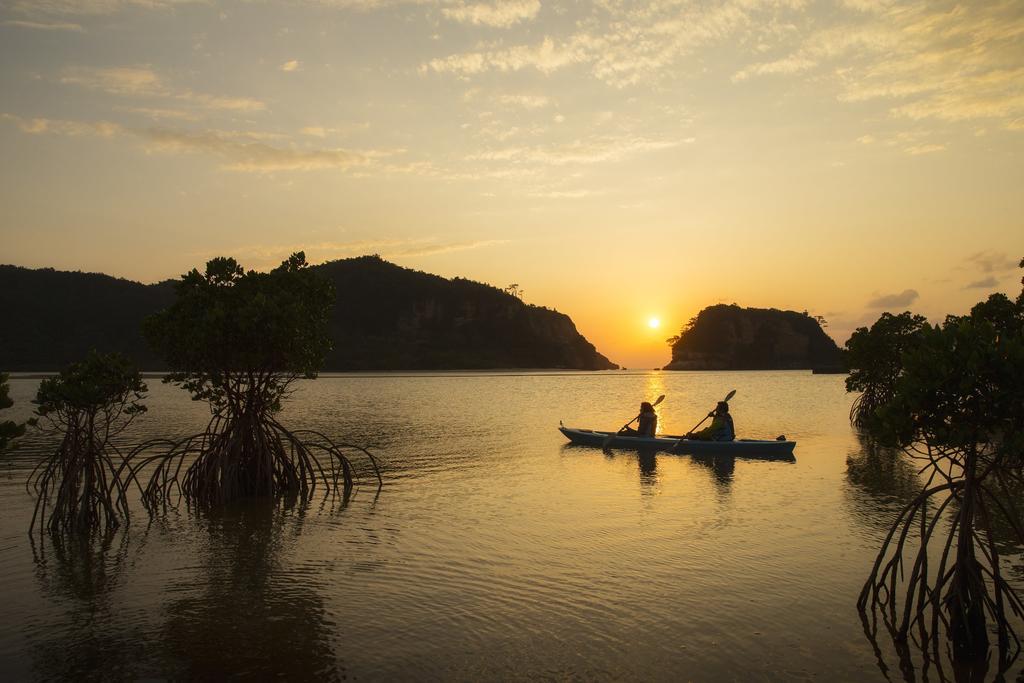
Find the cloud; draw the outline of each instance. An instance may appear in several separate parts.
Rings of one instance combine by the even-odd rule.
[[[248,266],[259,268],[274,267],[289,255],[298,251],[305,251],[308,261],[315,263],[370,254],[377,254],[384,258],[393,259],[432,255],[471,250],[508,243],[508,240],[491,239],[487,240],[447,241],[431,237],[424,238],[359,240],[347,242],[325,241],[301,244],[245,245],[215,252],[205,252],[194,254],[198,258],[209,258],[227,252]]]
[[[311,149],[268,144],[267,140],[278,140],[287,136],[274,132],[209,130],[198,132],[190,132],[159,128],[137,129],[106,121],[89,122],[40,118],[26,119],[5,113],[0,115],[0,120],[11,121],[27,134],[51,134],[69,136],[94,136],[98,137],[131,136],[141,139],[149,151],[165,153],[202,153],[218,157],[224,161],[223,169],[248,172],[306,171],[330,169],[346,170],[370,165],[385,157],[396,154],[401,151],[329,149]]]
[[[880,12],[892,6],[895,0],[843,0],[842,4],[849,8],[863,12]]]
[[[143,115],[154,120],[162,120],[169,119],[183,121],[195,121],[199,118],[194,112],[178,109],[173,109],[153,107],[127,107],[122,110]]]
[[[857,138],[856,142],[863,145],[878,145],[893,148],[900,148],[905,153],[913,156],[931,154],[947,150],[947,145],[943,143],[932,142],[929,140],[935,136],[932,130],[924,129],[899,131],[884,135],[865,134]]]
[[[440,73],[447,72],[467,76],[493,70],[505,72],[532,68],[544,73],[550,73],[570,65],[590,61],[594,58],[591,43],[595,40],[586,34],[579,34],[566,41],[556,43],[551,37],[545,37],[540,43],[533,45],[518,45],[506,49],[456,54],[443,58],[434,59],[421,66],[421,71],[431,70]]]
[[[285,62],[280,65],[279,69],[284,72],[293,72],[299,69],[300,63],[298,60],[293,59]]]
[[[72,84],[104,91],[112,94],[129,96],[163,94],[165,90],[155,72],[146,67],[124,67],[102,68],[74,67],[66,70],[60,81],[65,84]]]
[[[22,132],[35,135],[46,134],[54,134],[74,137],[83,136],[111,137],[125,131],[119,124],[107,121],[89,122],[43,118],[36,118],[26,119],[6,113],[0,115],[0,120],[12,121]]]
[[[905,152],[911,155],[921,155],[944,151],[946,150],[946,145],[942,144],[923,144],[919,145],[915,145],[905,148]]]
[[[507,243],[508,240],[490,239],[492,240],[477,240],[463,241],[432,243],[413,240],[402,246],[394,246],[386,247],[381,254],[393,257],[434,255],[438,254],[469,250]]]
[[[311,137],[324,138],[330,135],[346,135],[354,132],[368,129],[371,125],[366,122],[359,123],[351,122],[347,122],[340,125],[333,126],[313,125],[308,125],[299,129],[300,134]]]
[[[13,0],[9,5],[10,9],[21,14],[36,16],[69,15],[108,15],[132,7],[151,9],[170,9],[179,5],[200,3],[206,0]]]
[[[769,62],[765,62],[751,65],[737,72],[731,79],[735,82],[743,81],[753,76],[773,74],[792,74],[808,70],[816,65],[815,61],[805,56],[794,55],[788,57]]]
[[[983,273],[996,273],[1012,271],[1019,267],[1019,262],[1012,258],[1001,252],[987,251],[982,251],[973,254],[966,259],[969,264]]]
[[[575,22],[576,32],[562,36],[544,35],[539,42],[514,45],[495,44],[426,61],[420,68],[421,73],[449,73],[465,78],[490,71],[506,72],[533,69],[545,74],[584,64],[594,77],[617,88],[679,75],[680,68],[693,69],[683,61],[700,48],[714,45],[759,43],[763,35],[770,35],[789,22],[782,17],[802,12],[803,0],[727,0],[717,3],[690,3],[677,0],[661,0],[651,3],[600,2],[596,4],[594,15]],[[772,68],[789,68],[781,65]]]
[[[175,89],[165,84],[160,76],[147,66],[105,68],[75,67],[66,70],[60,79],[61,83],[102,91],[116,96],[141,98],[145,97],[169,99],[181,101],[208,109],[252,112],[266,109],[264,103],[253,98],[223,96],[197,92],[187,89]]]
[[[613,160],[635,153],[673,148],[691,140],[662,140],[639,137],[597,137],[558,145],[508,147],[483,151],[465,158],[471,161],[508,162],[518,163],[525,162],[554,165],[595,163]]]
[[[894,294],[881,295],[871,300],[867,303],[867,307],[875,309],[880,308],[891,308],[904,307],[909,305],[919,298],[919,293],[913,289],[907,289],[902,292]]]
[[[502,95],[497,99],[501,103],[510,106],[515,106],[527,109],[540,109],[548,106],[550,102],[548,97],[541,95]]]
[[[838,20],[819,28],[808,22],[802,24],[796,47],[774,60],[755,63],[738,71],[732,79],[737,82],[765,74],[792,74],[818,69],[810,77],[837,84],[836,97],[843,102],[879,101],[887,105],[892,116],[912,120],[966,121],[991,119],[1009,126],[1024,113],[1024,52],[1019,48],[1024,37],[1024,14],[1015,0],[958,4],[864,0],[847,0],[846,4],[854,13],[837,13]]]
[[[595,194],[589,190],[573,190],[571,191],[551,191],[531,193],[531,196],[550,199],[572,199],[583,198]]]
[[[0,25],[38,30],[51,31],[59,31],[84,32],[84,28],[80,24],[67,22],[46,22],[22,20],[5,20],[0,22]]]
[[[212,154],[226,160],[225,168],[230,170],[256,172],[303,171],[330,169],[346,169],[369,164],[374,158],[385,155],[380,152],[363,152],[341,149],[299,149],[291,147],[277,147],[258,141],[239,140],[230,134],[222,131],[207,131],[199,133],[192,133],[161,129],[149,129],[140,133],[148,142],[150,148],[163,152],[196,152]]]
[[[462,4],[452,7],[444,7],[441,12],[449,19],[462,23],[502,28],[506,28],[521,22],[535,18],[540,11],[540,0],[500,0],[494,4],[477,3],[473,4]]]
[[[965,289],[984,288],[988,288],[997,286],[999,281],[995,276],[991,276],[969,283],[963,287]]]

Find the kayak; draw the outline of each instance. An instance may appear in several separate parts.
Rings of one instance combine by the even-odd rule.
[[[722,442],[687,439],[679,436],[663,435],[656,437],[646,437],[623,435],[614,435],[608,447],[635,449],[645,449],[667,451],[684,454],[701,455],[727,455],[748,458],[771,459],[794,459],[792,454],[796,444],[794,441],[740,439],[726,442]],[[561,426],[558,428],[572,443],[577,445],[601,447],[611,432]]]

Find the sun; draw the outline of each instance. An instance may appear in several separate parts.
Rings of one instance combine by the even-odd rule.
[[[648,320],[648,326],[652,329],[656,329],[660,327],[661,323],[660,319],[656,317],[653,317]]]

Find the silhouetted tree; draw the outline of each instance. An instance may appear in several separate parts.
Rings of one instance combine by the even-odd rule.
[[[84,361],[67,366],[57,376],[42,380],[35,399],[38,429],[61,438],[58,448],[32,471],[27,484],[36,494],[37,500],[31,526],[54,533],[65,532],[82,534],[95,531],[111,531],[119,526],[119,520],[129,518],[126,490],[131,478],[123,456],[113,440],[146,408],[141,402],[147,389],[137,369],[125,358],[117,354],[102,355],[93,351]]]
[[[845,358],[851,373],[846,379],[847,392],[861,392],[851,405],[850,420],[860,428],[871,428],[877,419],[877,410],[891,400],[895,394],[896,383],[903,371],[903,354],[918,343],[922,330],[928,325],[925,317],[907,312],[896,315],[886,312],[869,328],[863,327],[857,329],[846,342]]]
[[[1013,529],[1018,543],[1024,545],[1024,520],[1014,502],[1024,483],[1024,292],[1014,301],[999,293],[976,305],[967,316],[949,316],[941,325],[913,324],[915,342],[903,349],[891,391],[868,424],[883,442],[895,443],[920,462],[927,479],[922,491],[901,512],[885,540],[858,603],[862,610],[880,611],[898,643],[908,640],[912,628],[939,661],[941,631],[949,634],[955,661],[983,668],[988,649],[988,624],[995,626],[1001,674],[1020,651],[1020,645],[1008,615],[1024,616],[1024,605],[1002,573],[999,548],[993,529]],[[935,533],[942,529],[939,554],[932,545]],[[908,538],[917,545],[916,551],[906,552]],[[940,523],[947,511],[951,522],[947,529]]]
[[[0,421],[0,452],[4,451],[12,440],[24,434],[25,429],[25,425],[8,420]],[[0,373],[0,410],[9,408],[13,405],[13,401],[9,396],[8,374]]]
[[[151,508],[160,501],[166,503],[175,491],[202,505],[221,504],[241,497],[290,493],[306,496],[320,480],[329,488],[341,477],[346,488],[354,483],[349,460],[324,435],[289,431],[275,419],[291,384],[300,377],[314,378],[331,344],[328,327],[334,296],[332,285],[307,266],[303,253],[296,253],[271,272],[246,271],[232,258],[215,258],[208,263],[204,274],[192,269],[177,285],[177,299],[170,307],[146,320],[145,335],[174,370],[164,381],[174,383],[211,407],[212,419],[203,433],[175,443],[157,441],[142,445],[140,453],[156,446],[166,450],[142,463],[158,462],[145,489],[144,502]],[[179,482],[184,460],[195,455]]]

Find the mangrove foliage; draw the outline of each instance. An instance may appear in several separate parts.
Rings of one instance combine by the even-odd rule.
[[[873,426],[878,428],[877,411],[894,399],[896,392],[896,383],[902,372],[903,353],[914,346],[927,321],[925,317],[907,312],[896,315],[886,312],[870,328],[862,327],[857,329],[846,343],[845,358],[850,370],[846,383],[847,392],[860,392],[852,404],[850,415],[851,422],[859,428],[870,430]]]
[[[85,360],[68,366],[56,376],[42,380],[35,399],[38,430],[59,440],[55,450],[37,465],[30,475],[26,486],[37,497],[31,527],[56,535],[62,533],[86,535],[96,532],[111,532],[129,518],[128,487],[132,480],[131,470],[115,440],[146,408],[141,402],[147,389],[137,369],[121,355],[92,352]]]
[[[869,399],[861,398],[862,423],[880,443],[896,445],[919,464],[924,483],[919,493],[904,506],[889,530],[857,603],[865,616],[879,617],[900,648],[914,643],[939,667],[946,642],[955,664],[983,674],[993,637],[996,644],[998,672],[1003,673],[1020,652],[1020,639],[1014,627],[1024,615],[1024,603],[1007,579],[1003,551],[996,532],[1011,536],[1017,551],[1024,546],[1024,518],[1018,505],[1024,486],[1024,291],[1015,301],[999,293],[976,305],[967,315],[947,317],[941,324],[931,325],[916,315],[886,316],[848,345],[854,372],[847,387],[871,392]]]
[[[332,284],[309,268],[301,251],[270,272],[245,271],[233,258],[211,259],[203,273],[193,269],[177,283],[174,304],[144,322],[146,337],[173,370],[164,380],[183,388],[196,400],[208,403],[212,416],[204,432],[177,441],[157,440],[141,445],[136,454],[149,454],[139,460],[140,468],[153,464],[142,500],[150,509],[183,497],[189,502],[205,506],[218,505],[246,497],[288,494],[306,497],[318,486],[348,490],[354,483],[355,471],[345,451],[356,447],[335,443],[319,432],[289,430],[276,419],[296,379],[315,377],[330,347],[329,324],[334,295]],[[358,448],[367,458],[376,473],[376,465],[366,450]]]

